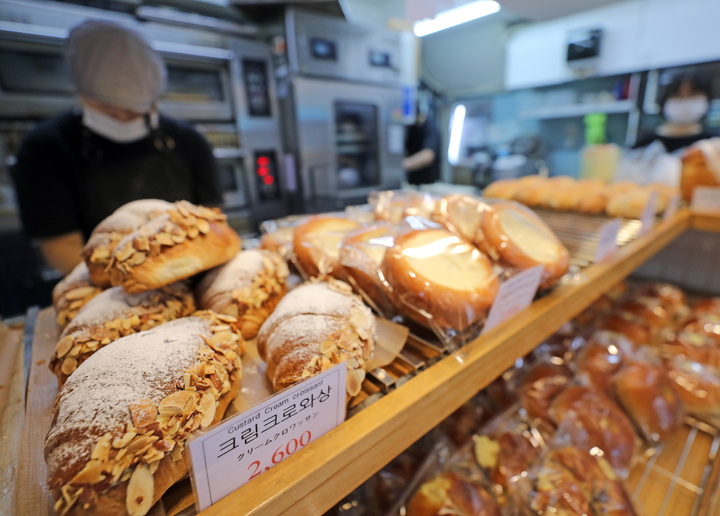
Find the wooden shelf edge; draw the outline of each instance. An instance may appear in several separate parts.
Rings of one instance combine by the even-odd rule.
[[[201,513],[205,516],[232,514],[267,516],[298,514],[322,514],[428,431],[444,419],[513,364],[517,357],[523,356],[629,274],[647,259],[664,247],[690,226],[691,214],[685,209],[670,220],[660,223],[647,235],[624,246],[613,256],[584,270],[577,282],[560,286],[525,310],[463,348],[463,362],[452,356],[445,358],[285,461]]]
[[[691,227],[697,230],[711,232],[720,232],[720,214],[715,214],[697,213],[693,212],[691,215]]]

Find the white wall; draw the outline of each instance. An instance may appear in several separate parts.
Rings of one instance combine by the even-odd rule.
[[[597,75],[610,75],[720,59],[720,0],[631,0],[548,22],[519,29],[508,41],[505,71],[505,88],[514,89],[554,84],[570,81],[575,78],[565,62],[568,32],[572,30],[602,28],[604,32],[600,57],[597,64]]]

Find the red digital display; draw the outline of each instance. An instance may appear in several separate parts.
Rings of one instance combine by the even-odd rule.
[[[274,179],[271,175],[267,175],[263,177],[263,180],[266,185],[272,185],[274,181]]]
[[[262,177],[266,176],[269,172],[269,169],[266,167],[262,166],[258,168],[257,173]]]
[[[266,167],[269,165],[270,161],[268,157],[264,156],[261,156],[257,158],[257,163],[259,166]]]

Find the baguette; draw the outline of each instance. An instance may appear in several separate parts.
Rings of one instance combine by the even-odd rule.
[[[241,354],[245,343],[235,326],[236,318],[198,311],[194,316],[172,321],[153,329],[123,338],[98,352],[83,363],[63,387],[53,408],[51,424],[46,438],[44,451],[48,476],[48,487],[55,499],[55,511],[62,515],[143,516],[171,485],[185,476],[188,470],[185,442],[200,431],[221,420],[227,406],[237,393],[241,374]]]
[[[114,248],[124,237],[152,219],[173,207],[172,203],[155,199],[144,199],[125,204],[97,225],[83,249],[82,255],[88,267],[91,280],[97,287],[106,288],[111,287],[111,282],[107,267],[110,262]]]
[[[164,213],[123,238],[116,247],[109,265],[110,278],[113,286],[122,286],[127,293],[138,293],[164,286],[227,262],[240,251],[240,240],[235,232],[226,222],[227,217],[218,210],[193,205],[186,201],[180,201]]]
[[[99,349],[125,336],[152,328],[165,322],[191,314],[195,309],[192,293],[184,283],[180,282],[160,289],[137,294],[125,294],[120,286],[108,289],[90,301],[64,330],[49,363],[49,367],[57,377],[60,388],[78,366]]]
[[[239,318],[238,326],[245,339],[255,338],[260,327],[274,309],[287,290],[286,283],[289,273],[287,264],[278,254],[263,250],[247,250],[239,253],[228,263],[208,272],[196,289],[196,295],[201,309],[210,309],[216,312],[235,316]]]
[[[75,317],[80,309],[91,299],[102,291],[102,289],[94,285],[90,278],[89,270],[85,262],[82,262],[74,268],[72,272],[57,284],[52,292],[53,306],[56,312],[56,320],[58,325],[63,328]]]

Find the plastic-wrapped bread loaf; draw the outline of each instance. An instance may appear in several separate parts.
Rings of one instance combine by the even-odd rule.
[[[407,505],[407,516],[439,516],[443,515],[466,516],[501,516],[501,511],[494,499],[484,488],[476,483],[472,483],[453,472],[444,472],[422,484],[418,489]]]
[[[361,227],[358,223],[348,218],[320,215],[307,218],[295,228],[293,239],[293,248],[299,268],[307,279],[323,275],[331,274],[336,277],[343,279],[343,270],[339,260],[339,251],[342,240],[347,233]]]
[[[307,283],[292,290],[281,300],[276,309],[260,328],[257,339],[258,354],[267,364],[267,374],[275,390],[279,391],[299,381],[329,368],[343,361],[347,363],[347,395],[352,396],[359,394],[365,375],[365,364],[372,355],[376,338],[376,322],[370,310],[357,295],[353,294],[349,285],[337,280],[332,279],[327,282]]]
[[[60,515],[144,516],[168,488],[188,473],[185,444],[188,439],[221,419],[228,405],[238,391],[244,340],[234,325],[236,318],[199,311],[193,316],[170,322],[153,329],[123,338],[98,352],[82,364],[61,390],[54,408],[44,450],[48,477],[47,484],[55,499],[55,511]]]
[[[155,199],[145,199],[126,203],[96,226],[83,250],[82,255],[86,262],[92,282],[99,287],[104,288],[111,286],[111,281],[107,268],[111,260],[114,248],[126,235],[173,207],[172,203]]]
[[[240,240],[237,234],[227,223],[227,217],[218,210],[197,206],[185,201],[179,201],[173,207],[123,238],[116,246],[109,267],[110,275],[113,286],[122,286],[127,293],[137,293],[164,286],[227,262],[240,251]]]
[[[210,309],[219,313],[232,315],[239,318],[238,325],[245,339],[255,338],[260,327],[277,305],[286,292],[286,283],[289,273],[288,266],[279,254],[264,250],[247,250],[239,253],[228,263],[208,272],[196,289],[197,298],[202,309]]]
[[[57,284],[53,290],[53,306],[56,312],[56,321],[61,328],[67,325],[77,314],[80,309],[91,299],[102,291],[102,289],[93,284],[91,280],[88,268],[85,262],[82,262],[74,268],[72,272]]]
[[[99,349],[125,336],[152,328],[168,321],[188,315],[195,311],[192,293],[185,283],[181,282],[159,289],[137,294],[126,294],[121,287],[115,287],[107,290],[92,299],[78,314],[62,333],[48,367],[57,375],[60,387],[79,365]]]

